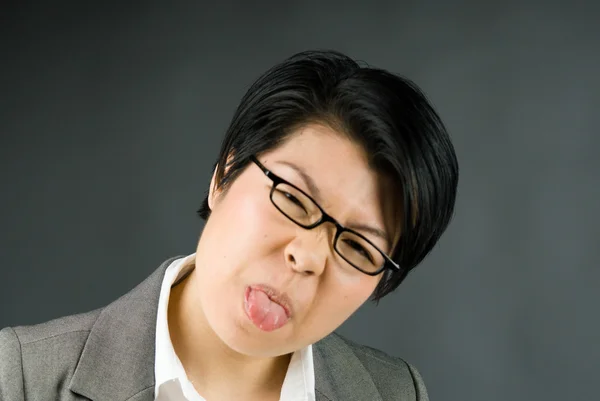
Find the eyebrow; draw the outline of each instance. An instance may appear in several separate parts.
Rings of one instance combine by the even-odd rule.
[[[277,161],[277,163],[289,167],[298,173],[308,187],[315,199],[320,205],[322,201],[321,193],[315,182],[309,174],[301,167],[293,163],[286,161]],[[391,248],[391,241],[386,231],[380,228],[358,223],[346,225],[347,228],[358,231],[362,231],[378,237],[384,240],[388,248]]]

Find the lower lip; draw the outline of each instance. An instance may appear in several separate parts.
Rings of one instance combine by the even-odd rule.
[[[277,309],[269,313],[269,312],[260,311],[258,306],[256,305],[254,296],[251,296],[253,291],[259,292],[262,294],[254,294],[262,297],[267,295],[259,289],[248,287],[245,292],[244,301],[244,311],[251,322],[259,329],[266,332],[270,332],[278,329],[284,326],[288,322],[289,318],[281,306],[275,303],[272,307]]]

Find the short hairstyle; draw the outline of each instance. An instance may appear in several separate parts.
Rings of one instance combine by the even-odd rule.
[[[387,269],[371,298],[376,301],[397,288],[411,270],[418,265],[434,246],[450,222],[454,209],[458,180],[458,165],[454,149],[444,124],[421,90],[412,81],[381,69],[362,66],[348,56],[336,51],[306,51],[294,55],[271,68],[254,82],[242,98],[224,138],[216,164],[215,187],[224,192],[249,163],[252,155],[258,156],[277,147],[297,128],[310,122],[323,123],[352,139],[365,150],[369,163],[377,172],[391,177],[397,189],[398,207],[401,213],[400,237],[390,257],[402,267],[398,273]],[[209,218],[208,195],[197,213],[205,220]]]

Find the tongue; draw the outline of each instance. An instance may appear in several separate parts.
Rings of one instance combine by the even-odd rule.
[[[253,323],[260,329],[266,331],[272,331],[281,327],[287,323],[288,319],[285,311],[282,306],[270,300],[268,296],[263,291],[251,289],[248,296],[246,309],[249,316]]]

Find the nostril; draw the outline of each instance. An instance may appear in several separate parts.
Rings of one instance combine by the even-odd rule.
[[[288,261],[293,264],[296,264],[296,260],[295,257],[291,254],[289,254],[288,257]]]

